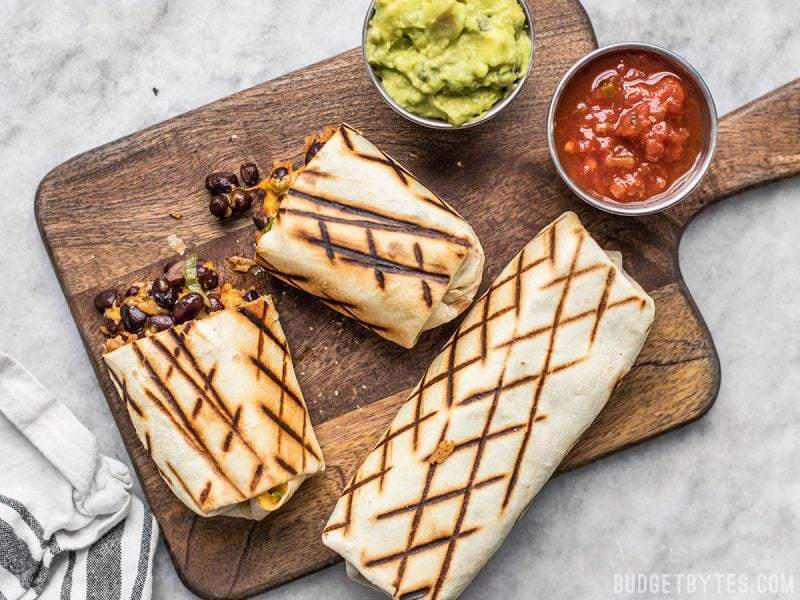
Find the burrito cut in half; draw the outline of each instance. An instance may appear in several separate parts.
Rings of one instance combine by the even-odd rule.
[[[500,545],[516,521],[606,403],[618,382],[629,371],[645,340],[654,317],[654,301],[621,268],[617,256],[613,259],[598,246],[573,213],[565,213],[527,244],[507,266],[473,308],[429,368],[384,435],[344,489],[323,532],[322,541],[346,560],[350,575],[367,581],[395,598],[449,599],[458,597]]]
[[[452,320],[470,305],[479,286],[485,257],[479,241],[469,224],[447,204],[422,185],[412,175],[347,124],[311,136],[306,142],[306,165],[295,170],[290,162],[280,165],[256,187],[266,192],[261,217],[264,226],[257,236],[257,262],[276,277],[319,298],[329,306],[406,349],[414,346],[421,332]]]
[[[290,352],[271,297],[242,296],[227,286],[222,296],[225,305],[213,311],[206,306],[195,318],[158,331],[147,328],[135,335],[126,332],[125,344],[103,355],[112,380],[126,406],[138,436],[170,489],[191,510],[204,517],[216,515],[260,519],[285,504],[307,477],[324,470],[324,462],[292,364]],[[124,299],[122,306],[132,306],[136,296]],[[139,304],[146,309],[150,298]]]

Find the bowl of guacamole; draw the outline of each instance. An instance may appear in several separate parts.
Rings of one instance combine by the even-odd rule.
[[[524,0],[372,0],[363,29],[363,51],[369,74],[384,100],[401,115],[421,125],[442,129],[471,127],[489,119],[511,102],[521,88],[531,68],[533,51],[533,23]]]

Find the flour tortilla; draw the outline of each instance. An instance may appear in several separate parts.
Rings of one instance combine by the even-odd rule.
[[[469,224],[449,206],[421,184],[413,176],[348,125],[341,125],[303,170],[282,201],[272,228],[257,240],[257,261],[272,275],[311,294],[380,335],[404,347],[413,348],[421,332],[450,321],[466,309],[473,300],[482,278],[484,255],[480,242]]]
[[[595,243],[574,213],[565,213],[523,248],[473,308],[407,400],[374,450],[368,455],[338,501],[322,535],[323,543],[347,560],[349,571],[396,598],[450,599],[458,597],[500,545],[518,518],[606,403],[618,382],[629,371],[645,340],[654,318],[654,301]]]
[[[135,341],[103,356],[112,378],[126,406],[138,436],[156,464],[166,484],[189,509],[202,516],[224,515],[258,520],[285,504],[307,477],[324,470],[324,461],[295,375],[289,350],[271,297],[263,297],[237,308],[214,312],[208,316]],[[281,485],[286,489],[279,501],[270,503],[268,496],[259,502],[256,497]]]

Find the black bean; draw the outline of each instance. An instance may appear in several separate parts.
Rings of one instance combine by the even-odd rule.
[[[258,168],[256,164],[252,162],[241,164],[240,171],[241,179],[245,186],[251,187],[256,185],[260,181],[260,176]]]
[[[252,218],[255,225],[261,232],[267,225],[269,221],[269,217],[262,212],[258,211],[259,212],[254,213]]]
[[[325,143],[315,139],[310,146],[306,152],[305,157],[305,164],[308,164],[319,151]]]
[[[245,194],[245,201],[244,210],[248,210],[259,197],[258,193],[255,191],[246,191]]]
[[[197,274],[198,280],[204,290],[207,291],[214,289],[219,285],[219,276],[217,272],[212,269],[208,268],[200,264],[197,267]]]
[[[238,215],[245,211],[253,201],[251,199],[248,203],[248,195],[244,191],[236,189],[230,195],[230,202],[233,212],[233,214]]]
[[[141,332],[146,322],[148,315],[135,306],[128,304],[123,304],[121,310],[122,324],[127,331],[131,333],[137,333]]]
[[[209,304],[207,308],[208,312],[213,312],[221,310],[224,310],[224,306],[219,295],[216,293],[207,293],[208,304]]]
[[[154,281],[150,289],[150,294],[158,305],[169,310],[174,305],[178,298],[177,291],[167,279],[162,277],[155,280]]]
[[[269,177],[277,182],[281,180],[286,177],[289,173],[288,169],[282,166],[274,169]]]
[[[182,323],[192,319],[203,309],[204,305],[203,297],[198,293],[192,292],[181,298],[176,302],[172,310],[172,317],[176,323]]]
[[[170,262],[165,265],[163,277],[175,288],[181,288],[185,283],[185,261],[182,259],[177,259]]]
[[[243,299],[248,302],[254,301],[255,300],[259,298],[259,294],[255,289],[251,289],[244,294],[243,295]]]
[[[152,315],[147,317],[146,325],[151,328],[157,331],[163,331],[170,328],[170,327],[174,326],[174,321],[172,317],[168,315]]]
[[[103,324],[101,327],[101,332],[108,337],[113,337],[118,334],[119,327],[118,323],[112,319],[105,317],[103,319]]]
[[[107,289],[97,294],[94,299],[94,305],[97,310],[102,311],[113,306],[119,297],[119,295],[116,289]]]
[[[207,189],[214,194],[219,194],[228,193],[240,185],[236,174],[229,172],[213,172],[206,177],[205,184]]]
[[[136,285],[132,285],[126,290],[125,295],[127,297],[135,296],[139,293],[140,287]]]
[[[233,211],[232,210],[230,200],[227,195],[223,194],[213,195],[210,201],[209,208],[211,214],[218,218],[222,219],[230,217]]]

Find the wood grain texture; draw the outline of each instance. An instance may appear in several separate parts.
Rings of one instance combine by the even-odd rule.
[[[253,255],[253,230],[248,218],[221,225],[208,214],[203,178],[213,169],[236,169],[241,162],[254,160],[266,169],[273,160],[299,155],[304,135],[327,124],[346,120],[412,171],[473,223],[487,253],[483,290],[524,243],[564,210],[576,210],[587,228],[605,248],[623,251],[626,269],[656,298],[655,327],[633,371],[627,376],[595,423],[566,459],[561,470],[573,468],[697,419],[711,406],[719,386],[719,366],[711,338],[681,279],[676,252],[684,226],[705,206],[738,190],[800,172],[800,83],[795,82],[721,119],[718,152],[710,173],[698,192],[668,212],[639,218],[615,217],[584,206],[557,177],[547,152],[544,127],[547,105],[558,80],[572,63],[596,45],[590,23],[577,1],[531,0],[537,33],[533,74],[513,105],[486,126],[455,132],[423,130],[403,120],[382,103],[366,77],[358,49],[257,86],[79,156],[54,169],[41,183],[36,200],[37,221],[75,320],[181,579],[196,593],[207,598],[243,598],[334,562],[337,558],[321,544],[319,534],[340,490],[387,424],[457,323],[426,333],[414,350],[406,351],[366,331],[307,296],[272,280],[238,275],[223,268],[223,278],[242,286],[252,285],[275,296],[298,376],[329,467],[325,475],[309,479],[286,507],[258,524],[229,518],[198,519],[171,494],[136,437],[122,401],[118,398],[100,360],[101,338],[91,298],[101,289],[155,276],[171,253],[165,239],[177,232],[200,255],[220,263],[231,254]],[[168,215],[174,210],[184,215],[178,222]]]

